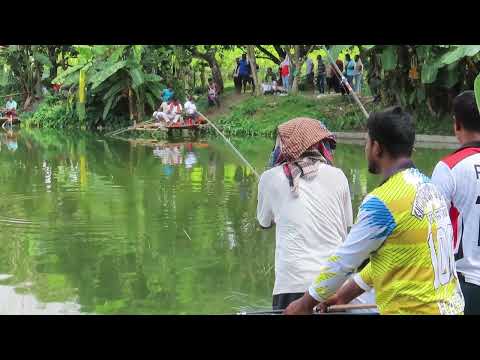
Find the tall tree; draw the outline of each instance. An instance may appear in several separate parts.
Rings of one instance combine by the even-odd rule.
[[[220,89],[222,92],[224,88],[224,84],[220,66],[216,58],[217,51],[219,50],[219,46],[209,45],[202,46],[194,45],[185,45],[185,49],[190,52],[193,57],[200,59],[208,63],[212,73],[213,80],[216,82]]]
[[[255,49],[254,45],[246,45],[247,51],[247,55],[249,59],[253,79],[255,88],[255,95],[257,96],[261,95],[260,82],[258,78],[257,66],[256,64]]]

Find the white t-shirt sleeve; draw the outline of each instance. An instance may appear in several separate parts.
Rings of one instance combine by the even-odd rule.
[[[348,181],[345,176],[344,194],[343,196],[344,202],[343,207],[345,210],[344,217],[345,215],[345,223],[347,227],[351,227],[353,224],[353,213],[352,204],[349,186]]]
[[[440,161],[436,166],[433,171],[431,181],[437,188],[444,197],[447,203],[448,208],[450,208],[452,202],[456,187],[455,180],[453,176],[449,167],[444,162]]]
[[[268,187],[269,185],[264,172],[260,178],[258,186],[258,193],[257,214],[257,218],[260,225],[265,228],[271,227],[274,219],[274,216],[272,208],[271,199],[269,195]]]

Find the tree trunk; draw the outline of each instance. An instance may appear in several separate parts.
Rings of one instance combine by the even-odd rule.
[[[130,86],[128,89],[128,97],[129,111],[130,121],[133,122],[133,126],[136,126],[136,122],[134,117],[133,100],[133,92]]]
[[[306,48],[303,48],[302,45],[294,45],[294,52],[293,63],[295,67],[295,73],[292,79],[292,85],[291,90],[292,94],[298,94],[298,85],[300,77],[301,71],[302,66],[313,46],[310,46]]]
[[[220,68],[215,56],[215,51],[212,51],[204,53],[199,52],[194,46],[191,52],[193,56],[202,60],[206,61],[211,69],[213,79],[219,88],[222,93],[225,85],[224,84]]]
[[[247,45],[247,55],[249,59],[253,79],[255,88],[255,96],[260,96],[261,94],[260,83],[258,77],[257,69],[256,64],[256,59],[254,49],[254,45]]]
[[[205,70],[204,66],[201,66],[200,70],[200,74],[201,88],[204,89],[206,88]]]

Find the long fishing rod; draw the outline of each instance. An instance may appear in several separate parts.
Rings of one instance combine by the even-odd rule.
[[[367,119],[368,119],[369,115],[362,103],[355,92],[354,92],[345,76],[344,76],[333,59],[329,51],[324,44],[322,46],[327,53],[330,62],[336,71],[338,75],[336,77],[341,76],[341,82],[347,89],[354,99],[355,101],[359,106],[362,111],[362,112]]]
[[[197,112],[204,118],[226,142],[242,160],[253,172],[257,178],[257,180],[260,176],[255,169],[243,156],[235,147],[225,136],[215,125],[214,123],[210,121],[207,117],[198,111]]]
[[[344,312],[350,310],[376,309],[378,307],[374,304],[344,304],[342,305],[333,305],[328,307],[326,313],[321,313],[317,311],[314,311],[313,314],[317,314],[335,313]],[[237,315],[278,315],[283,314],[285,309],[278,309],[274,310],[268,310],[248,312],[246,311],[242,312],[238,312]]]

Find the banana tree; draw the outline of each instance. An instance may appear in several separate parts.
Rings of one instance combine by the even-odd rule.
[[[145,46],[118,45],[114,46],[107,46],[101,49],[84,49],[80,52],[82,56],[77,64],[71,67],[59,75],[54,81],[68,87],[79,83],[80,70],[85,73],[89,107],[101,107],[101,117],[93,122],[93,126],[102,121],[106,121],[109,114],[123,102],[127,101],[130,120],[134,123],[143,119],[146,104],[153,110],[161,96],[162,88],[161,84],[162,78],[153,72],[147,72],[143,66],[142,58],[145,51]]]
[[[380,92],[386,102],[400,104],[415,111],[425,107],[433,116],[438,117],[448,112],[451,106],[454,96],[464,89],[471,89],[476,75],[480,72],[480,45],[381,45],[373,46],[369,45],[364,53],[366,57],[365,67],[368,73],[369,81],[378,80]]]
[[[24,97],[24,109],[27,109],[35,98],[40,99],[42,96],[42,78],[45,67],[52,67],[44,46],[30,45],[10,45],[1,49],[1,54],[5,61],[13,77],[20,86]]]

